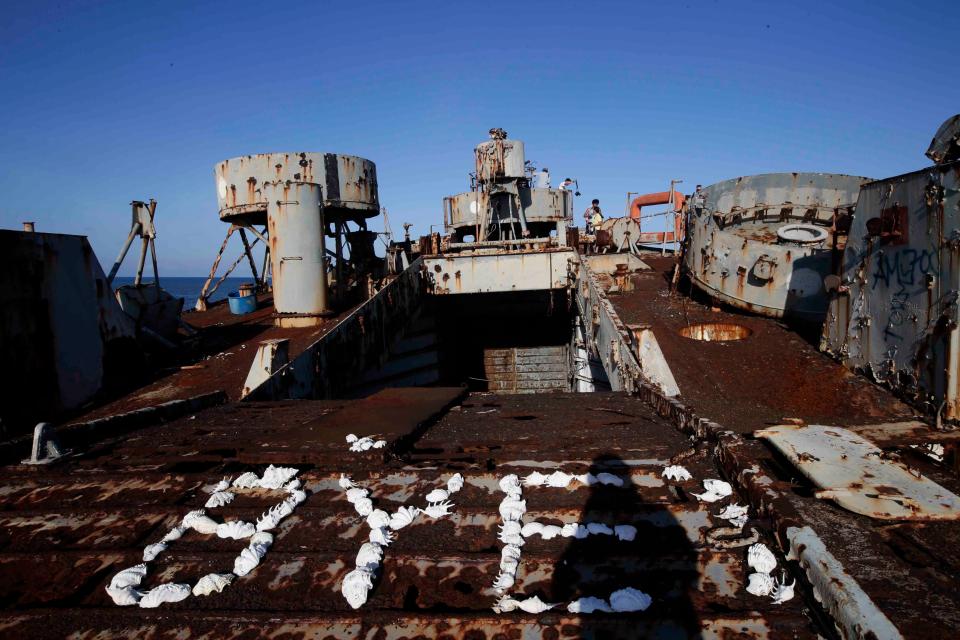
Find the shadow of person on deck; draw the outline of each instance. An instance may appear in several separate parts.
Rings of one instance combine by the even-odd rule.
[[[629,587],[644,592],[653,599],[646,611],[631,613],[580,613],[580,638],[646,637],[669,638],[699,638],[701,634],[700,620],[691,597],[698,585],[697,553],[671,506],[676,503],[671,494],[648,501],[655,488],[642,488],[631,481],[629,466],[618,456],[605,454],[595,457],[589,472],[595,476],[602,473],[612,474],[624,480],[624,485],[594,484],[588,489],[589,494],[579,517],[580,524],[603,523],[612,529],[617,525],[633,525],[637,530],[633,541],[620,540],[616,535],[592,534],[581,539],[563,538],[569,542],[554,568],[549,602],[559,602],[558,611],[579,598],[590,596],[608,600],[612,592]]]

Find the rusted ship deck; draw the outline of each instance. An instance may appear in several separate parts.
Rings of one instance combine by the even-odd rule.
[[[689,492],[701,490],[701,480],[723,474],[710,450],[692,442],[640,400],[619,394],[523,396],[479,394],[463,398],[460,390],[439,388],[380,394],[360,401],[305,401],[225,406],[101,444],[81,457],[48,469],[5,469],[0,536],[5,635],[35,637],[245,637],[257,632],[272,637],[545,637],[616,637],[697,635],[724,637],[815,637],[821,625],[802,596],[780,606],[746,593],[745,547],[712,537],[718,508],[695,501]],[[202,506],[213,483],[249,469],[260,471],[268,463],[296,465],[309,496],[277,533],[275,543],[259,568],[220,593],[150,610],[121,608],[112,604],[104,589],[118,569],[138,563],[144,546],[156,542],[190,510]],[[497,574],[502,543],[497,540],[499,479],[508,473],[552,472],[610,472],[628,480],[625,487],[526,488],[529,515],[545,522],[597,521],[637,526],[638,534],[633,542],[585,539],[533,540],[525,546],[515,591],[552,603],[633,586],[651,594],[654,604],[644,613],[577,616],[564,612],[493,614],[491,586]],[[456,470],[467,480],[448,519],[421,522],[401,531],[384,557],[383,573],[369,603],[358,613],[352,611],[336,589],[368,532],[335,481],[345,472],[369,489],[384,508],[423,503],[423,495]],[[190,532],[157,559],[144,584],[193,580],[210,571],[226,571],[242,544]],[[343,432],[390,434],[388,453],[347,453]],[[219,510],[224,518],[252,519],[271,503],[242,497]],[[695,478],[684,482],[663,481],[659,472],[671,459],[681,460]],[[747,527],[772,546],[764,520],[754,520]]]

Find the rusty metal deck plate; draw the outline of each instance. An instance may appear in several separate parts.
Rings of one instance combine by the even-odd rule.
[[[798,638],[818,635],[801,596],[781,605],[746,592],[745,548],[716,544],[713,533],[729,524],[716,516],[721,506],[702,503],[690,496],[719,471],[710,450],[693,448],[690,441],[640,400],[620,394],[471,395],[433,423],[402,459],[350,452],[335,423],[360,433],[380,431],[383,423],[369,401],[249,403],[218,408],[108,442],[82,456],[44,470],[7,466],[0,488],[0,600],[3,635],[27,637],[325,637],[562,638],[705,637]],[[115,606],[105,589],[120,570],[141,563],[145,548],[158,542],[190,511],[202,507],[220,478],[263,472],[267,461],[297,467],[305,501],[273,531],[274,543],[257,567],[219,592],[166,603],[157,609]],[[494,613],[492,587],[501,568],[501,480],[508,474],[608,473],[623,479],[625,485],[524,486],[525,520],[558,526],[582,521],[635,528],[635,540],[593,534],[585,538],[528,539],[511,594],[559,604],[543,613]],[[447,517],[434,520],[423,515],[393,536],[366,604],[354,611],[340,590],[371,530],[338,483],[343,472],[368,491],[377,508],[392,512],[406,505],[424,506],[425,497],[459,472],[465,481]],[[152,589],[163,583],[195,583],[210,572],[228,573],[245,543],[189,530],[151,561],[142,589]],[[643,590],[653,598],[648,611],[628,613],[570,614],[565,605],[582,596],[605,596],[628,585]],[[208,509],[210,517],[253,522],[276,501],[275,495],[239,492],[230,504]],[[409,397],[423,416],[451,401],[457,390],[431,389]],[[675,483],[661,478],[662,467],[676,457],[695,476]],[[385,393],[382,418],[399,417],[398,400]],[[766,536],[759,520],[746,525]],[[411,409],[407,425],[419,424]]]
[[[845,428],[817,425],[779,425],[774,427],[755,431],[754,435],[765,439],[790,460],[803,475],[820,488],[816,497],[831,499],[844,508],[859,514],[886,520],[960,520],[960,497],[895,460],[887,458],[882,450],[868,440]]]

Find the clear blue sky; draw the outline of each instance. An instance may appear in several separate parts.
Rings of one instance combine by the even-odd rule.
[[[381,197],[396,231],[408,220],[419,234],[441,219],[441,197],[467,190],[473,147],[496,125],[526,142],[527,157],[549,167],[555,178],[578,177],[583,194],[575,208],[598,196],[608,214],[622,212],[626,191],[663,191],[671,178],[684,179],[683,190],[743,174],[790,170],[839,172],[884,177],[924,167],[923,152],[939,123],[960,110],[960,92],[955,67],[960,47],[960,9],[955,1],[920,3],[690,2],[364,3],[5,2],[0,29],[0,227],[17,228],[22,220],[36,220],[40,230],[87,234],[106,270],[129,229],[129,200],[157,198],[161,275],[205,275],[226,229],[217,216],[212,165],[224,158],[267,151],[312,150],[358,154],[377,163]]]

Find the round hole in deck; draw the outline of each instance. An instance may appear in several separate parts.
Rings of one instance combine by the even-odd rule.
[[[732,323],[704,323],[687,326],[679,330],[681,336],[695,340],[711,342],[730,341],[742,340],[748,337],[752,334],[752,330],[744,326]]]

